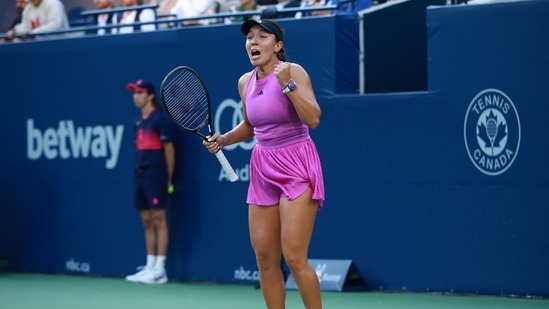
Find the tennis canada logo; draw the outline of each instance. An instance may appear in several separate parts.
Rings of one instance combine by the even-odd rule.
[[[485,89],[476,95],[472,100],[467,110],[464,123],[464,133],[465,145],[469,156],[472,162],[480,172],[490,176],[496,176],[505,172],[513,163],[518,153],[520,144],[521,134],[521,130],[519,116],[515,106],[509,97],[501,91],[496,89]]]

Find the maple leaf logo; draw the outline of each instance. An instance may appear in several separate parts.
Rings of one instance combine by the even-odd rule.
[[[490,148],[494,153],[494,148],[499,148],[502,139],[507,136],[506,129],[506,125],[503,121],[498,124],[498,120],[496,115],[491,111],[486,117],[485,123],[481,123],[478,127],[478,137],[485,143],[484,148]]]
[[[513,101],[502,91],[494,88],[488,88],[477,93],[470,103],[465,117],[464,126],[464,134],[465,146],[470,159],[477,169],[482,173],[489,176],[498,176],[508,170],[515,160],[519,149],[521,138],[521,128],[519,116]]]

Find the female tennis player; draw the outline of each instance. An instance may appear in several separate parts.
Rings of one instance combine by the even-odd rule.
[[[226,146],[256,137],[257,143],[252,151],[250,165],[250,181],[247,198],[249,206],[249,228],[251,243],[255,253],[260,275],[260,283],[267,309],[285,309],[285,282],[280,266],[282,254],[295,280],[306,309],[318,309],[322,307],[319,282],[315,272],[308,262],[308,252],[317,211],[322,208],[324,199],[324,185],[321,164],[316,147],[309,134],[309,128],[316,128],[319,124],[321,111],[314,94],[311,80],[306,71],[299,64],[286,62],[283,40],[283,30],[276,22],[265,19],[260,21],[248,20],[242,24],[241,31],[246,37],[246,50],[254,69],[242,75],[238,82],[238,88],[243,104],[244,120],[230,131],[222,135],[215,133],[204,144],[209,151],[214,153]]]

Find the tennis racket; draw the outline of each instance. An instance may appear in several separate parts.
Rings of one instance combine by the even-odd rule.
[[[167,74],[161,84],[160,92],[163,105],[169,116],[179,127],[196,135],[207,141],[207,136],[199,131],[206,125],[210,136],[214,134],[211,118],[211,104],[208,91],[201,77],[192,69],[186,66],[179,66]],[[220,149],[215,155],[229,178],[231,182],[238,181],[238,176]]]

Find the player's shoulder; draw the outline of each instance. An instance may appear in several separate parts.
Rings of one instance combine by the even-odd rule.
[[[298,78],[308,78],[309,76],[308,72],[299,64],[297,63],[292,63],[288,62],[290,65],[290,69],[292,76],[294,76]]]
[[[286,62],[291,66],[289,67],[293,70],[305,71],[305,70],[299,63],[291,62]]]
[[[238,82],[238,88],[240,93],[242,94],[248,83],[252,75],[253,71],[252,71],[244,73],[239,79]]]
[[[253,72],[254,71],[250,71],[245,73],[239,78],[238,84],[239,82],[239,84],[244,83],[244,84],[248,82]]]
[[[164,119],[167,119],[167,115],[165,111],[159,108],[155,108],[151,113],[148,118],[152,119],[154,121],[164,121]]]

